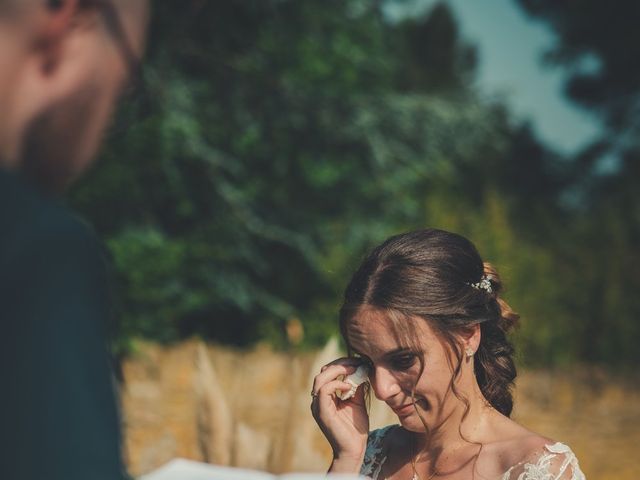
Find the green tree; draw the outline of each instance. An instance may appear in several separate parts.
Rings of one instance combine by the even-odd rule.
[[[542,280],[554,272],[553,253],[537,227],[556,221],[555,209],[565,181],[559,159],[539,143],[526,125],[515,124],[504,105],[483,101],[473,88],[475,49],[462,38],[447,4],[438,4],[422,16],[391,23],[380,3],[361,1],[246,0],[234,2],[165,2],[156,8],[145,72],[147,96],[124,105],[121,118],[134,121],[121,134],[112,136],[105,157],[88,181],[75,188],[73,202],[107,240],[118,281],[122,341],[139,335],[168,342],[193,333],[240,345],[263,337],[282,345],[287,320],[301,318],[309,345],[319,343],[336,330],[336,315],[342,289],[364,252],[391,234],[428,225],[452,228],[475,239],[490,260],[509,266],[514,304],[531,320],[523,330],[522,346],[530,355],[556,358],[565,354],[571,324],[558,297]],[[553,328],[553,321],[563,322],[563,328]]]
[[[556,2],[549,0],[518,0],[519,4],[531,15],[549,25],[557,35],[557,42],[546,55],[546,61],[567,73],[566,90],[568,97],[602,122],[602,135],[571,161],[573,181],[568,190],[578,200],[566,227],[570,230],[562,256],[574,271],[568,294],[573,300],[571,308],[582,321],[577,333],[581,338],[582,357],[592,361],[615,363],[638,363],[640,355],[632,340],[640,335],[640,305],[636,293],[640,287],[640,278],[637,274],[640,254],[640,195],[636,184],[639,178],[640,130],[637,113],[640,102],[640,67],[637,61],[640,36],[636,23],[640,10],[638,2],[626,0],[611,4],[590,0],[579,2]]]

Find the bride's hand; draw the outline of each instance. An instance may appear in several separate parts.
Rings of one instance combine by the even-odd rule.
[[[359,471],[366,447],[369,427],[369,420],[364,399],[364,385],[359,386],[354,396],[347,400],[341,400],[336,396],[336,392],[341,391],[348,392],[352,385],[337,378],[354,373],[357,367],[362,364],[362,360],[351,358],[341,358],[330,363],[322,368],[321,372],[315,378],[313,384],[311,410],[317,423],[332,447],[334,458],[334,466],[339,461],[341,468],[332,468],[332,472],[349,470]]]

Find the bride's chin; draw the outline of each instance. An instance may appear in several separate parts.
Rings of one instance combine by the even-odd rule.
[[[407,430],[418,432],[424,432],[425,422],[428,423],[428,418],[431,412],[427,401],[422,399],[416,402],[414,409],[405,415],[397,415],[400,424]]]
[[[405,430],[417,433],[425,433],[425,424],[417,414],[398,419],[400,420],[398,421]]]

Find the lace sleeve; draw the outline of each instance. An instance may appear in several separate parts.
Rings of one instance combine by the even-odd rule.
[[[362,475],[373,480],[377,480],[383,465],[387,458],[385,454],[384,441],[384,437],[393,426],[394,425],[371,431],[368,437],[367,445],[364,458],[360,473]]]
[[[523,462],[512,467],[503,475],[502,480],[586,480],[584,475],[579,466],[578,461],[575,455],[567,445],[558,442],[552,445],[546,445],[536,458],[535,463]]]

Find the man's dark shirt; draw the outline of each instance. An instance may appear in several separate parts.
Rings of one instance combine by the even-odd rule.
[[[18,176],[0,168],[0,478],[10,480],[110,480],[123,478],[120,451],[120,431],[111,372],[106,347],[106,334],[110,311],[106,275],[100,245],[87,227],[56,203],[40,195]]]

